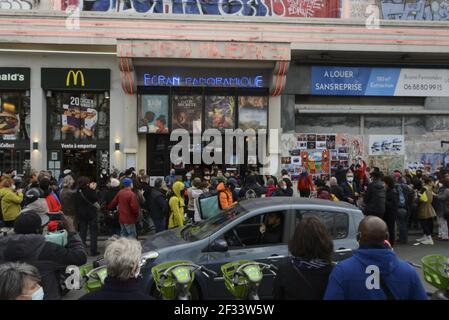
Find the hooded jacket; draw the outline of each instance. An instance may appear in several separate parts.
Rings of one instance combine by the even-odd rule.
[[[330,276],[324,299],[327,300],[386,300],[387,296],[381,288],[380,281],[375,277],[376,273],[374,270],[378,268],[380,275],[396,300],[427,300],[426,292],[416,271],[413,267],[406,262],[398,258],[394,252],[390,249],[384,248],[363,248],[355,251],[352,257],[337,264],[334,268]],[[376,281],[379,286],[376,289]]]
[[[17,217],[20,213],[21,209],[20,203],[21,204],[23,200],[23,193],[18,194],[10,188],[2,188],[0,191],[0,199],[2,212],[4,221],[15,221]]]
[[[184,226],[184,204],[185,206],[183,195],[182,197],[181,192],[184,188],[184,183],[177,180],[173,185],[172,189],[174,194],[169,201],[170,213],[168,227],[169,229]]]
[[[386,206],[386,190],[383,182],[379,180],[375,180],[368,185],[365,195],[364,194],[365,212],[364,210],[365,215],[371,215],[383,218],[385,212]]]
[[[87,259],[83,244],[78,234],[74,233],[69,233],[67,246],[65,247],[46,241],[44,236],[40,234],[14,234],[0,239],[0,263],[5,262],[13,262],[17,261],[29,263],[37,268],[42,278],[42,284],[46,300],[53,300],[61,298],[61,293],[59,281],[59,275],[65,272],[67,265],[74,265],[79,266],[85,264]]]
[[[230,207],[234,204],[233,200],[233,196],[231,190],[225,186],[224,182],[220,182],[217,187],[217,192],[218,192],[220,208],[222,209],[226,209]]]

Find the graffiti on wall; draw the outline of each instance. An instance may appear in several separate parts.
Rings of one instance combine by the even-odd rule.
[[[383,19],[392,20],[424,20],[445,21],[449,20],[449,0],[380,0],[380,6]]]
[[[29,10],[37,8],[37,6],[39,2],[38,0],[0,0],[0,9],[22,10]]]

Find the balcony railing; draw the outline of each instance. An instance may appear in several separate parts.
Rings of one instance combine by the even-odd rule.
[[[81,11],[94,11],[108,13],[119,12],[150,14],[182,14],[205,15],[234,16],[263,16],[296,18],[295,17],[368,19],[366,18],[373,17],[383,20],[416,20],[439,21],[449,21],[449,0],[0,0],[0,10],[16,10],[61,11],[77,8]]]

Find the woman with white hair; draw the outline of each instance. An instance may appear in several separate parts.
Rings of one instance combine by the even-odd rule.
[[[103,287],[98,291],[90,293],[82,297],[80,300],[150,300],[154,299],[149,294],[145,294],[141,289],[138,279],[140,271],[141,250],[142,250],[141,244],[137,240],[129,238],[112,238],[107,246],[104,254],[104,258],[106,263],[108,276],[106,278]]]
[[[11,262],[0,265],[0,300],[43,300],[44,296],[44,292],[42,286],[40,285],[41,279],[37,268],[28,264],[22,263]]]
[[[75,182],[72,176],[71,175],[67,175],[63,178],[62,187],[62,188],[59,194],[63,213],[74,218],[76,215],[76,209],[75,202],[76,202],[75,198],[76,190],[74,187]]]

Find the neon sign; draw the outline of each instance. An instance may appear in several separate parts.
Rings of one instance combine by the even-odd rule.
[[[169,76],[161,74],[152,74],[147,73],[143,74],[144,86],[170,86],[179,87],[183,86],[192,87],[228,87],[251,88],[262,88],[264,85],[264,77],[260,75],[254,76],[223,77],[213,76],[200,77],[190,76]]]

